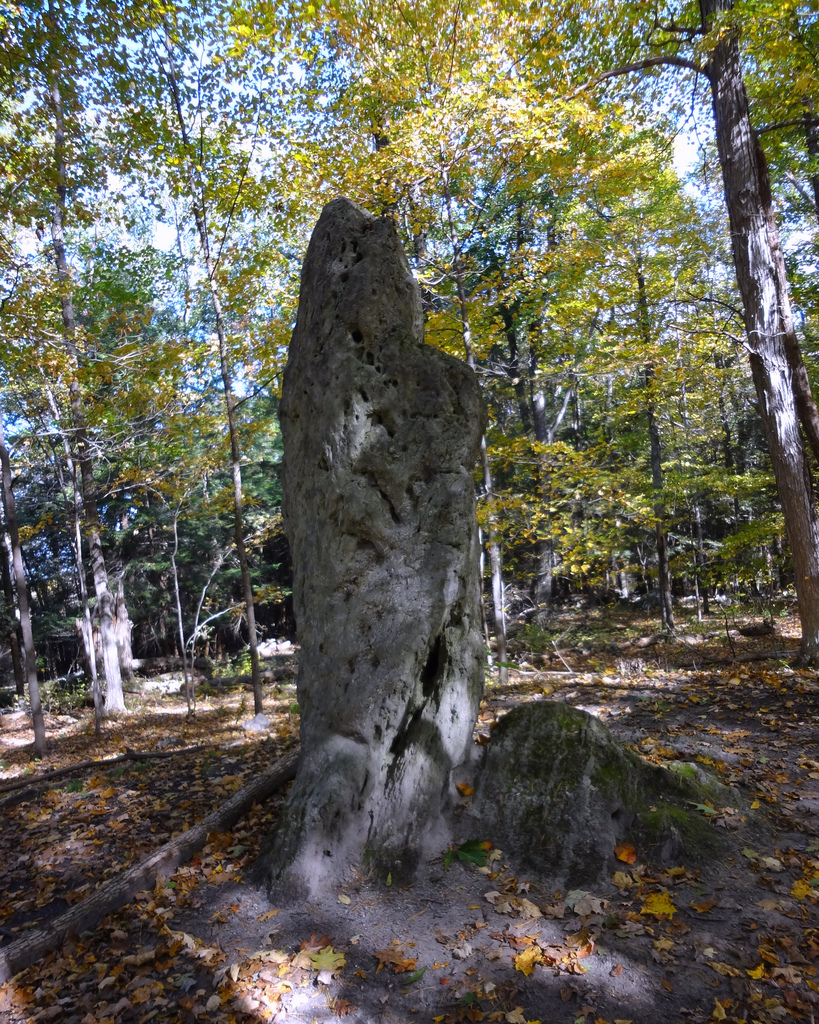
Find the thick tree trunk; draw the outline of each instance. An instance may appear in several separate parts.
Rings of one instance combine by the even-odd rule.
[[[94,478],[80,385],[75,374],[68,385],[77,457],[82,485],[84,514],[88,533],[89,552],[97,602],[96,613],[99,619],[101,643],[106,684],[105,714],[114,715],[125,711],[116,634],[114,626],[114,598],[110,591],[102,544]],[[59,285],[63,326],[63,340],[71,361],[72,373],[76,373],[77,361],[75,316],[68,263],[65,249],[64,232],[67,191],[67,172],[62,97],[56,78],[51,85],[51,97],[55,120],[55,135],[54,152],[57,187],[51,227],[53,250]]]
[[[35,755],[43,757],[46,751],[46,735],[38,687],[36,658],[27,590],[12,483],[12,474],[9,456],[5,443],[1,408],[0,411],[0,474],[2,478],[2,496],[11,550],[25,659],[25,670],[31,707]]]
[[[800,417],[815,452],[819,450],[806,409],[807,400],[794,357],[795,339],[784,267],[771,208],[766,169],[750,121],[736,34],[726,31],[712,51],[709,68],[718,149],[730,224],[734,261],[744,309],[750,364],[794,561],[795,582],[802,628],[801,660],[819,662],[819,534],[799,422]],[[700,0],[704,25],[708,29],[717,13],[732,9],[732,0]]]

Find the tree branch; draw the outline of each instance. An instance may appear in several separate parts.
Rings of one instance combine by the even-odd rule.
[[[608,79],[621,76],[654,67],[667,66],[684,68],[706,76],[710,79],[710,75],[706,66],[700,65],[689,59],[670,55],[649,58],[606,71],[590,79],[571,93],[569,98],[573,99],[579,94]]]
[[[808,122],[815,124],[819,124],[819,119],[806,117],[803,117],[786,121],[772,123],[756,129],[757,136],[773,131],[791,127],[805,127]]]

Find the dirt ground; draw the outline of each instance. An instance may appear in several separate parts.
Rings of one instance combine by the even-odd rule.
[[[463,835],[465,861],[442,850],[411,889],[399,889],[359,878],[321,900],[304,903],[260,891],[244,880],[284,795],[254,810],[231,833],[212,835],[202,852],[154,892],[142,892],[127,907],[0,988],[0,1019],[9,1023],[56,1020],[62,1024],[261,1021],[443,1022],[483,1021],[593,1024],[814,1021],[819,1009],[819,674],[792,669],[783,653],[797,648],[797,624],[786,619],[775,636],[749,638],[711,625],[711,636],[692,632],[672,642],[618,626],[598,643],[575,640],[536,658],[519,648],[508,687],[488,686],[475,738],[484,743],[496,718],[521,701],[563,700],[597,715],[619,738],[650,761],[697,760],[738,791],[736,806],[700,808],[724,841],[724,852],[711,862],[654,866],[625,844],[613,881],[593,892],[556,886],[522,867],[512,852],[478,847],[481,836]],[[124,867],[137,862],[225,798],[294,743],[299,728],[294,688],[281,686],[265,695],[272,731],[258,738],[240,729],[250,714],[242,692],[203,698],[190,721],[178,696],[139,697],[127,719],[106,725],[102,743],[95,743],[86,711],[48,717],[52,751],[42,764],[32,763],[27,718],[18,712],[0,720],[0,785],[29,773],[120,753],[206,744],[206,749],[161,759],[87,768],[2,809],[0,935],[4,945],[30,927],[40,927]],[[775,649],[775,660],[749,660]]]

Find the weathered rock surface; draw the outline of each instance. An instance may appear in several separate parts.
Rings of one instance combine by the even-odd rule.
[[[315,891],[354,867],[396,877],[407,874],[430,847],[440,853],[442,821],[453,796],[450,771],[467,759],[483,681],[483,649],[480,631],[478,553],[473,472],[486,419],[475,374],[465,364],[424,344],[420,294],[391,220],[370,216],[343,198],[326,206],[312,236],[302,273],[298,319],[289,352],[280,411],[283,440],[283,513],[294,564],[293,598],[301,650],[298,681],[302,752],[297,776],[277,831],[260,862],[269,880],[282,877]]]
[[[683,852],[695,858],[714,851],[720,844],[718,833],[692,805],[710,799],[716,806],[737,805],[739,794],[709,778],[697,765],[674,762],[674,771],[647,763],[620,744],[597,718],[581,710],[553,700],[522,705],[501,718],[493,732],[478,774],[470,814],[474,831],[561,883],[592,884],[610,879],[612,871],[625,866],[615,860],[614,847],[626,839],[663,861],[679,857]]]

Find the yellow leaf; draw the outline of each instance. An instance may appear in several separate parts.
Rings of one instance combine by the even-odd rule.
[[[711,1019],[717,1021],[724,1021],[727,1015],[721,1003],[715,997],[715,1003],[714,1008],[712,1011]]]
[[[641,915],[649,915],[654,916],[660,919],[667,917],[673,917],[676,912],[676,908],[668,893],[654,893],[646,897],[643,907],[640,911]]]
[[[351,899],[347,894],[341,893],[338,897],[339,902],[344,905],[348,905],[351,903]]]
[[[717,973],[723,976],[736,977],[740,977],[740,971],[727,964],[720,962],[714,961],[709,964]]]
[[[791,888],[791,895],[799,899],[803,899],[810,895],[815,895],[816,891],[808,882],[803,879],[798,879]]]
[[[760,963],[756,968],[752,969],[747,969],[746,972],[751,978],[758,980],[764,977],[765,971],[764,963]]]
[[[613,874],[612,881],[619,889],[625,889],[634,884],[633,879],[626,873],[618,871]]]
[[[750,804],[751,809],[759,809],[760,805],[760,804],[759,800],[755,800]]]
[[[456,783],[456,788],[462,797],[467,797],[473,795],[475,791],[473,787],[465,783]]]
[[[515,969],[527,976],[532,975],[536,963],[541,962],[542,956],[540,949],[534,945],[528,947],[522,952],[515,957]]]

